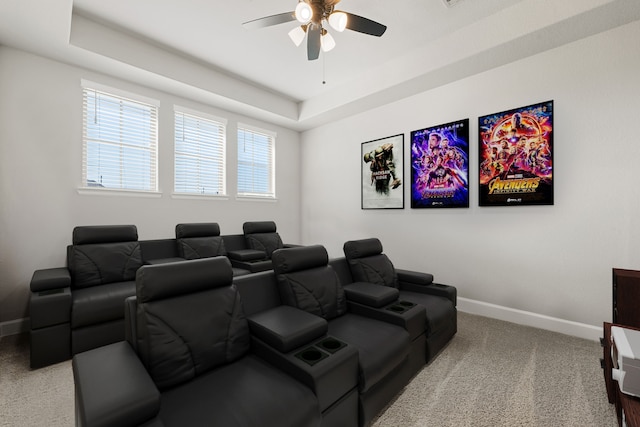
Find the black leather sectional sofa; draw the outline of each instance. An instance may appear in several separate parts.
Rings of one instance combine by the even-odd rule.
[[[127,298],[124,305],[126,340],[74,355],[73,366],[76,389],[76,421],[81,426],[107,425],[182,426],[188,425],[265,426],[367,426],[410,379],[444,347],[456,332],[456,293],[453,287],[435,284],[431,275],[394,269],[377,238],[345,243],[345,258],[329,259],[323,246],[276,249],[272,256],[273,270],[236,276],[227,257],[217,257],[143,266],[136,271],[135,296]]]
[[[67,267],[43,269],[35,271],[31,281],[30,313],[31,367],[37,368],[69,359],[74,354],[124,339],[124,319],[122,304],[126,298],[135,294],[135,273],[142,265],[180,261],[226,255],[232,262],[234,275],[242,275],[271,269],[270,253],[275,249],[285,247],[277,232],[275,223],[270,221],[248,222],[243,225],[243,234],[231,235],[220,235],[220,228],[217,223],[201,223],[177,224],[175,231],[176,238],[139,241],[136,225],[90,226],[80,226],[73,229],[72,244],[67,247]]]

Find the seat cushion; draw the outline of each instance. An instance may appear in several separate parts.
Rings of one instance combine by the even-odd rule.
[[[400,300],[404,300],[423,305],[426,309],[426,316],[427,324],[426,332],[427,336],[447,327],[456,322],[456,310],[452,302],[448,298],[433,295],[416,292],[400,290]]]
[[[127,282],[111,283],[106,285],[94,286],[82,289],[76,289],[72,294],[71,325],[72,329],[125,318],[124,317],[124,300],[128,297],[135,295],[136,291],[135,281],[125,281]]]
[[[160,417],[165,427],[178,426],[223,426],[227,427],[266,426],[291,427],[316,426],[320,424],[320,412],[316,398],[310,389],[253,355],[248,355],[230,364],[221,366],[179,386],[163,392],[161,399]]]
[[[361,393],[365,392],[388,374],[395,370],[408,356],[411,344],[409,333],[401,327],[384,322],[353,314],[348,313],[329,321],[328,334],[357,348],[359,352],[359,389]]]

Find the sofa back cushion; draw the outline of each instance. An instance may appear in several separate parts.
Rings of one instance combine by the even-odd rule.
[[[279,290],[282,302],[329,320],[346,313],[346,302],[344,291],[336,273],[328,263],[328,255],[324,246],[311,246],[280,249],[275,251],[272,258],[274,270],[277,278]]]
[[[243,230],[248,248],[256,250],[264,251],[267,257],[271,258],[273,252],[278,249],[283,248],[283,243],[280,236],[276,231],[276,224],[272,221],[262,221],[260,222],[247,222],[243,224]]]
[[[142,257],[136,228],[133,224],[123,226],[90,226],[76,227],[73,232],[73,245],[69,246],[67,252],[67,263],[72,279],[72,288],[81,288],[118,282],[131,281],[135,279],[136,271],[142,266]]]
[[[231,265],[226,257],[217,257],[174,263],[144,266],[137,272],[136,283],[137,307],[136,312],[136,328],[137,346],[140,357],[157,386],[161,389],[170,388],[189,380],[218,366],[232,362],[243,356],[249,349],[250,341],[248,324],[245,317],[238,292],[232,282],[233,278]]]
[[[178,224],[176,227],[176,237],[178,252],[179,256],[188,260],[220,256],[227,256],[224,240],[220,235],[220,229],[218,223],[188,223],[186,224]]]
[[[344,253],[349,265],[354,282],[366,282],[398,288],[399,286],[398,278],[394,267],[392,263],[386,255],[382,253],[382,245],[379,239],[373,238],[346,242],[343,247]]]

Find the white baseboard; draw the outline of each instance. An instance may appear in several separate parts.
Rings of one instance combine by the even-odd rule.
[[[8,336],[30,331],[30,318],[23,318],[4,322],[0,322],[0,337]]]
[[[519,324],[538,328],[586,339],[594,341],[598,341],[603,334],[602,327],[594,326],[552,317],[497,305],[465,298],[457,297],[457,309],[462,312],[488,317]]]

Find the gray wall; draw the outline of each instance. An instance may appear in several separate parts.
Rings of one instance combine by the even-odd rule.
[[[73,227],[77,225],[122,224],[137,224],[140,239],[172,238],[176,224],[182,222],[219,222],[223,234],[241,234],[243,222],[251,220],[275,220],[283,240],[293,243],[300,243],[300,154],[299,133],[277,126],[227,112],[171,95],[121,81],[20,51],[0,46],[0,323],[27,317],[29,282],[34,269],[65,266],[65,248],[70,242]],[[159,133],[159,197],[86,195],[78,192],[81,180],[82,140],[82,102],[81,78],[160,100]],[[173,104],[201,111],[228,119],[227,174],[227,199],[173,198]],[[235,128],[237,121],[277,132],[276,147],[276,201],[237,200],[235,196],[236,180],[236,151]]]
[[[578,335],[597,337],[600,322],[611,319],[611,267],[640,268],[640,208],[638,166],[640,146],[637,128],[640,117],[640,25],[636,22],[433,90],[302,133],[303,208],[302,212],[303,242],[323,242],[333,256],[340,256],[345,240],[374,236],[380,237],[386,252],[398,267],[431,271],[438,281],[457,286],[461,300],[459,308]],[[555,103],[554,206],[478,208],[478,116],[552,99]],[[465,118],[470,118],[470,209],[411,210],[409,196],[409,132]],[[405,210],[360,210],[360,143],[401,133],[405,134]]]
[[[239,233],[244,220],[275,219],[286,242],[325,245],[332,256],[341,256],[344,240],[380,236],[386,251],[398,267],[431,271],[438,281],[458,286],[460,309],[595,339],[602,321],[611,318],[611,267],[640,269],[640,241],[637,161],[640,149],[636,128],[640,114],[640,23],[634,23],[459,81],[300,134],[183,99],[0,46],[0,324],[27,317],[29,279],[35,269],[64,265],[64,251],[75,225],[137,223],[141,239],[171,237],[176,222],[219,221],[224,234]],[[161,100],[160,169],[161,197],[154,198],[80,195],[77,190],[81,174],[81,99],[80,80],[84,78]],[[411,210],[408,189],[409,169],[405,168],[405,210],[360,210],[360,149],[363,142],[404,132],[405,136],[405,162],[408,166],[409,131],[469,117],[471,125],[471,208],[448,210]],[[171,196],[172,170],[171,104],[175,103],[228,118],[230,130],[238,120],[277,131],[277,203],[235,200],[235,170],[228,170],[228,200],[177,199]],[[555,206],[486,208],[477,207],[477,116],[551,99],[555,100]],[[228,151],[229,165],[235,164],[235,140],[231,131]]]

